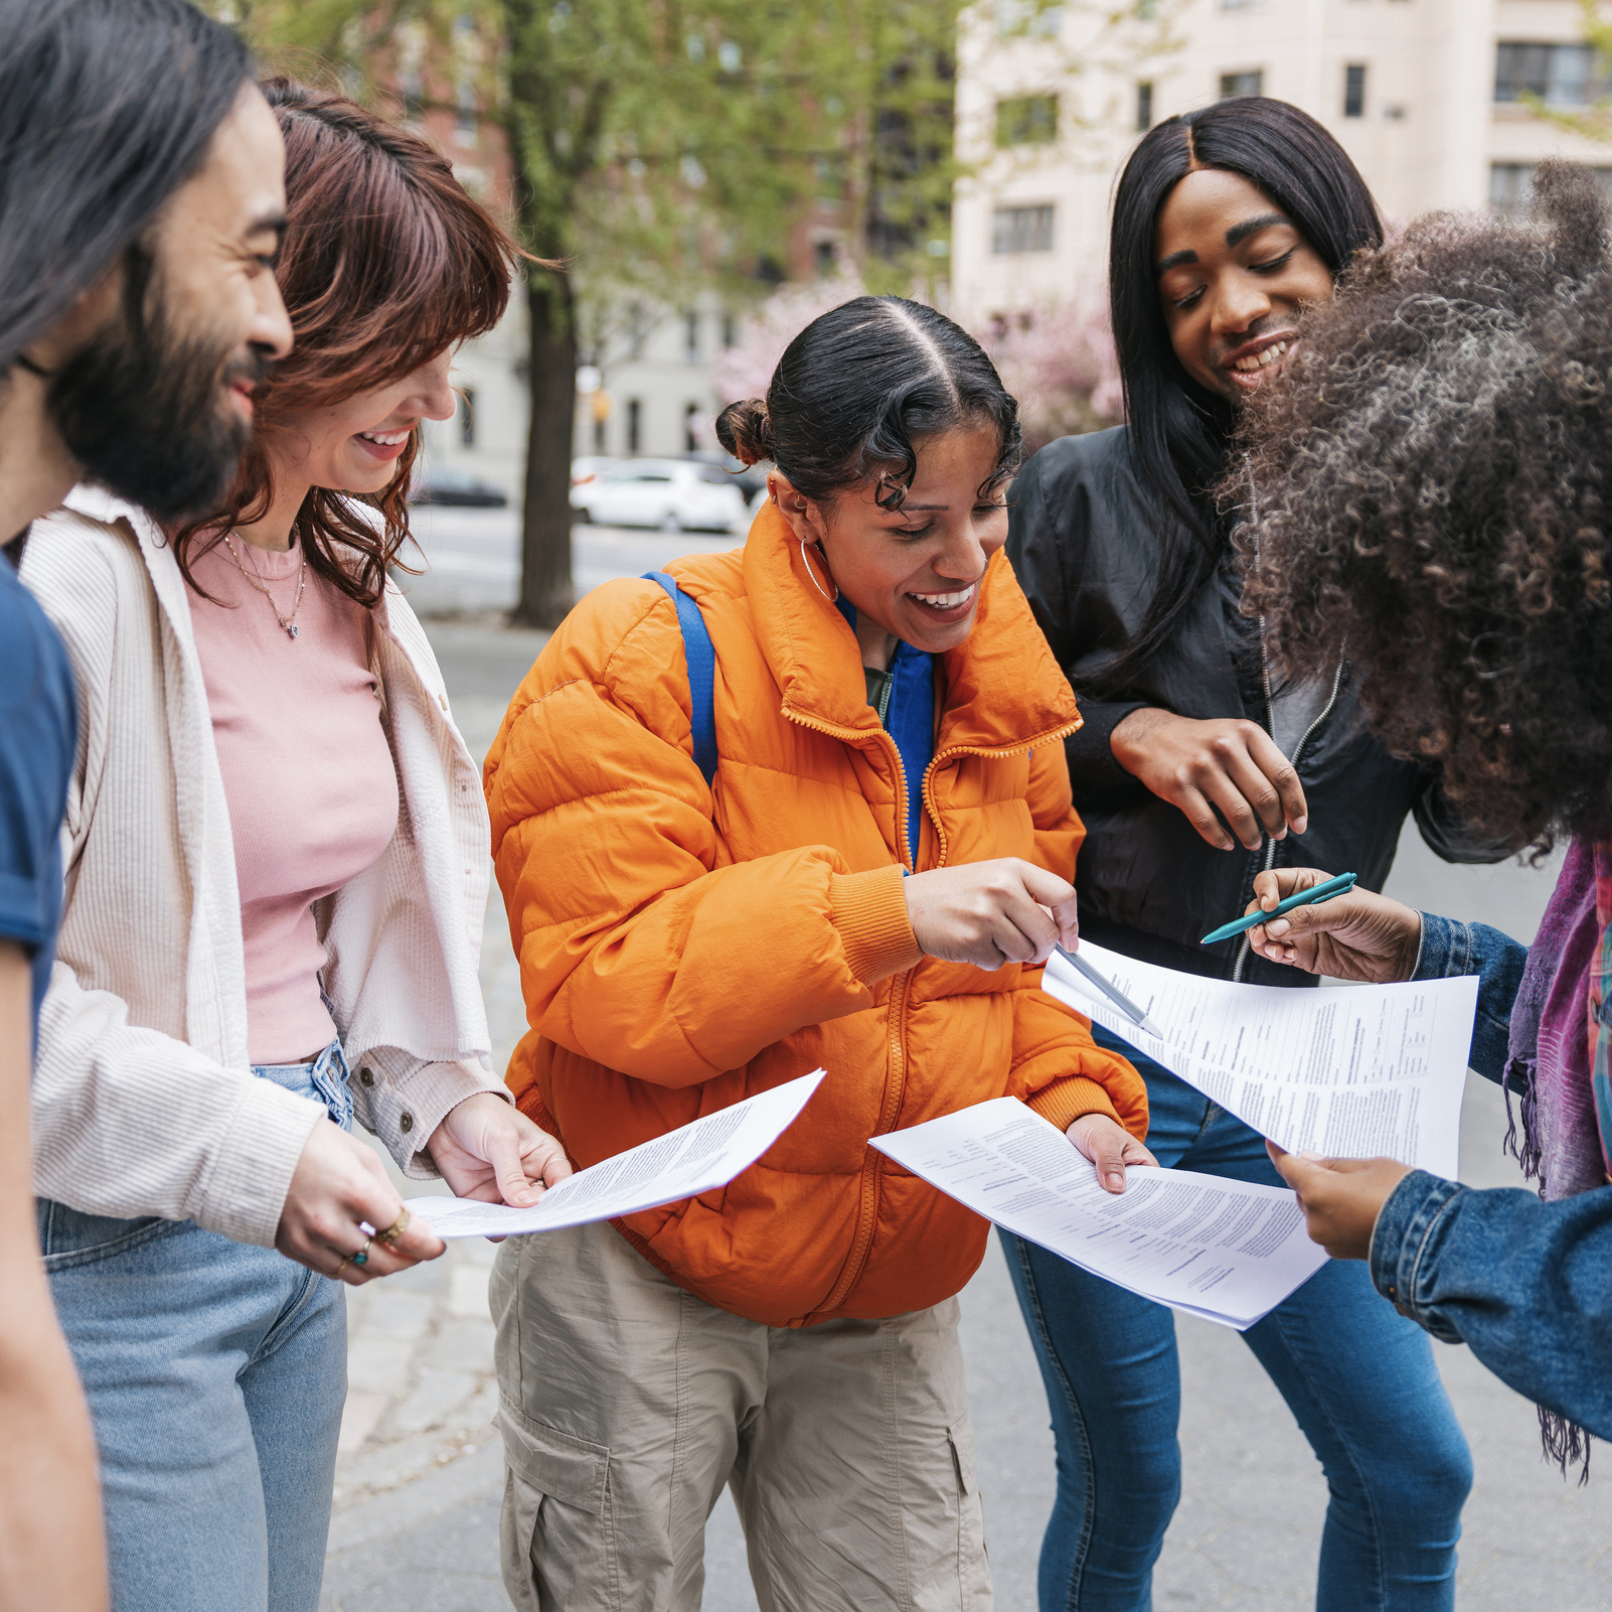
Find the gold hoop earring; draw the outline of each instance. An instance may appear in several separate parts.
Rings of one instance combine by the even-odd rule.
[[[832,604],[836,603],[839,597],[839,590],[835,582],[834,587],[834,593],[830,596],[817,580],[816,576],[806,552],[806,541],[802,538],[800,544],[802,559],[808,576],[819,593]]]

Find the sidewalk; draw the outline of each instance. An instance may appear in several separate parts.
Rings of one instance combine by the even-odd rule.
[[[445,1259],[352,1296],[350,1382],[322,1612],[509,1612],[499,1573],[498,1513],[502,1486],[485,1292],[492,1247],[455,1243]],[[1157,1612],[1302,1612],[1311,1607],[1326,1487],[1308,1447],[1235,1332],[1178,1319],[1183,1375],[1184,1496],[1154,1579]],[[1472,1446],[1479,1476],[1467,1511],[1460,1572],[1461,1612],[1601,1612],[1612,1603],[1612,1479],[1598,1450],[1596,1478],[1581,1490],[1541,1463],[1533,1408],[1492,1378],[1463,1348],[1434,1347]],[[1036,1555],[1053,1494],[1051,1442],[1039,1376],[995,1242],[963,1297],[963,1335],[998,1612],[1034,1612]],[[477,754],[490,742],[508,698],[542,641],[542,636],[463,624],[430,625],[465,736]],[[1522,869],[1450,869],[1408,843],[1392,887],[1407,898],[1529,932],[1549,886],[1549,875]],[[1505,1118],[1497,1089],[1473,1079],[1463,1121],[1463,1178],[1483,1186],[1519,1184],[1514,1165],[1498,1151]],[[755,1612],[736,1517],[725,1496],[708,1531],[706,1612]],[[495,889],[488,918],[483,974],[500,1062],[524,1026],[515,966]]]

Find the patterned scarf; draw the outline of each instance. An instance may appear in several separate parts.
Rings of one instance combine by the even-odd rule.
[[[1593,843],[1574,838],[1532,948],[1511,1015],[1506,1080],[1508,1115],[1513,1084],[1521,1089],[1521,1146],[1513,1123],[1505,1140],[1529,1177],[1539,1179],[1541,1198],[1555,1202],[1606,1184],[1612,1164],[1612,1027],[1602,1021],[1612,980],[1612,842]],[[1569,1462],[1582,1463],[1580,1482],[1588,1481],[1590,1435],[1562,1415],[1539,1408],[1544,1451],[1566,1471]]]

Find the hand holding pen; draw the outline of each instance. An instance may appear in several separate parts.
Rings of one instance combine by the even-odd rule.
[[[1417,911],[1357,885],[1345,893],[1297,907],[1254,926],[1248,932],[1252,950],[1268,960],[1339,979],[1367,983],[1386,983],[1410,979],[1420,950],[1421,918]],[[1261,872],[1254,881],[1254,899],[1247,914],[1271,913],[1283,900],[1324,883],[1332,876],[1316,869],[1290,868]]]

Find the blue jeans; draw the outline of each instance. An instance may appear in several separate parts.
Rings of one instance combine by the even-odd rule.
[[[1472,1482],[1471,1458],[1422,1332],[1375,1293],[1364,1264],[1331,1261],[1243,1337],[1289,1406],[1324,1468],[1330,1497],[1319,1563],[1318,1612],[1427,1612],[1452,1608],[1460,1512]],[[1150,1612],[1151,1574],[1180,1493],[1179,1370],[1173,1314],[1005,1232],[1003,1246],[1047,1389],[1056,1449],[1058,1488],[1039,1563],[1040,1612]],[[1148,1145],[1162,1165],[1281,1186],[1258,1135],[1157,1064],[1095,1027],[1096,1039],[1129,1057],[1146,1080],[1152,1109]]]
[[[114,1612],[314,1612],[318,1605],[346,1380],[346,1310],[342,1286],[268,1249],[238,1243],[185,1222],[98,1217],[40,1199],[39,1230],[57,1310],[83,1380],[100,1452]],[[260,1067],[255,1074],[323,1105],[346,1128],[353,1113],[341,1048],[333,1044],[312,1064]]]

